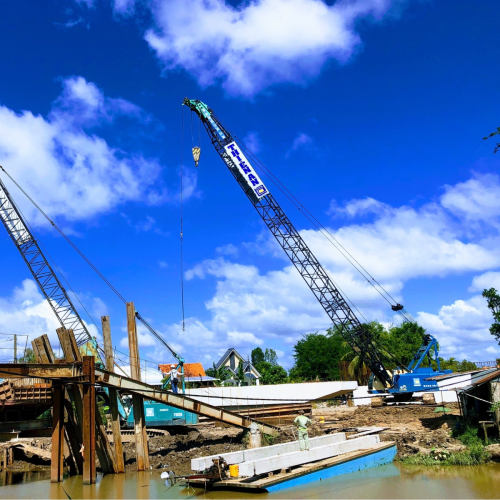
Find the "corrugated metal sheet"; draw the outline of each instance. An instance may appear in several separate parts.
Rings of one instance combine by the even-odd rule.
[[[485,383],[493,380],[500,377],[500,369],[492,368],[493,369],[484,370],[480,372],[474,373],[471,377],[471,384],[468,386],[463,388],[457,389],[456,388],[457,392],[466,392],[472,389]]]
[[[428,378],[424,380],[442,380],[444,379],[457,377],[469,374],[472,374],[486,371],[483,369],[477,369],[475,370],[468,371],[462,372],[456,372],[448,374],[441,375]]]

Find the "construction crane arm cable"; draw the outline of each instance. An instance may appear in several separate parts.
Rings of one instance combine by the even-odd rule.
[[[233,134],[237,142],[254,161],[259,164],[262,170],[278,188],[292,203],[318,230],[358,272],[381,296],[391,306],[397,305],[397,301],[371,274],[338,240],[297,198],[278,178],[278,177],[267,168],[244,143],[237,135]],[[406,322],[414,323],[416,321],[404,309],[395,311],[399,313]],[[217,118],[221,123],[225,126],[221,119]]]
[[[9,234],[15,243],[29,267],[46,298],[63,326],[73,330],[79,346],[91,339],[90,334],[81,319],[62,285],[46,259],[37,242],[29,230],[28,224],[0,179],[0,216]],[[50,218],[41,208],[0,164],[0,168],[27,198],[84,260],[123,303],[127,302],[123,296],[99,270]],[[28,243],[39,250],[34,258],[42,258],[44,262],[42,265],[49,270],[43,272],[40,279],[32,268],[33,258],[27,258],[21,247],[24,243],[19,238],[25,238]],[[172,354],[176,359],[184,361],[168,344],[155,329],[136,312],[136,317]],[[56,302],[54,306],[54,288],[60,294],[56,296]],[[11,219],[10,213],[17,214],[14,223]],[[74,315],[70,324],[67,320],[70,314]],[[59,310],[63,305],[66,309],[61,312]],[[47,292],[47,284],[51,286]],[[50,283],[49,279],[57,284]],[[32,254],[33,250],[27,249]],[[5,195],[1,196],[2,191]]]
[[[208,107],[200,101],[186,99],[182,102],[197,113],[203,124],[215,149],[264,222],[287,255],[334,324],[351,347],[366,363],[381,382],[387,387],[391,386],[392,380],[381,359],[379,351],[372,342],[372,336],[360,322],[329,275],[321,265],[275,199],[260,180],[248,161],[242,153],[231,135]]]

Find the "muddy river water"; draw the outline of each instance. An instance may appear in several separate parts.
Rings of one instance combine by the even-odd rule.
[[[138,473],[129,473],[118,475],[99,476],[96,484],[92,486],[82,486],[81,476],[69,478],[62,483],[51,484],[46,471],[25,473],[0,473],[0,499],[15,498],[31,499],[35,498],[72,499],[90,498],[171,499],[231,499],[236,498],[260,500],[264,498],[274,499],[291,498],[295,499],[314,498],[421,498],[429,499],[438,498],[500,498],[500,464],[491,464],[473,467],[428,467],[406,466],[396,463],[273,493],[248,493],[237,491],[213,491],[205,492],[201,489],[188,488],[184,485],[176,485],[168,489],[160,477],[161,470]]]

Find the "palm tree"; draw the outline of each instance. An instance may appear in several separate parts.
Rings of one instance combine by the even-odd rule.
[[[369,368],[355,351],[350,350],[341,357],[341,361],[349,361],[348,370],[348,374],[350,378],[356,380],[360,386],[366,383],[366,375],[369,371]],[[344,341],[342,344],[342,348],[348,348],[350,347],[348,343]]]

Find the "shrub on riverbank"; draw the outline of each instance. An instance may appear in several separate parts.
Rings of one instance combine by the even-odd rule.
[[[463,429],[453,432],[455,438],[462,442],[467,448],[465,451],[452,452],[445,450],[432,450],[430,454],[424,454],[420,453],[402,459],[402,463],[406,465],[480,465],[486,463],[490,460],[490,456],[478,434],[478,428],[474,427],[470,425],[466,425]]]

